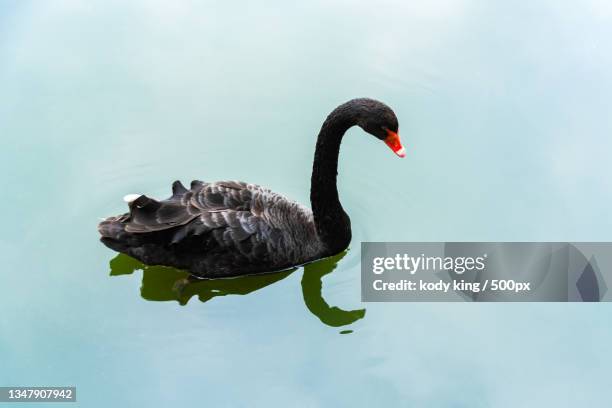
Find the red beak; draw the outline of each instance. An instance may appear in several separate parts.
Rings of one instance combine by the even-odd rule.
[[[402,145],[398,134],[392,131],[387,130],[387,136],[384,141],[393,151],[397,155],[402,158],[406,156],[406,149]]]

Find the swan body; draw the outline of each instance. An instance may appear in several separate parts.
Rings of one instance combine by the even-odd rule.
[[[104,243],[111,248],[128,254],[146,264],[154,265],[159,264],[174,266],[204,277],[219,277],[232,276],[238,271],[242,275],[285,269],[317,259],[323,248],[317,237],[312,211],[298,203],[257,185],[234,181],[223,181],[211,183],[193,181],[189,190],[178,181],[174,181],[172,197],[159,202],[142,195],[130,202],[130,212],[121,216],[109,218],[100,223],[99,228]]]
[[[327,118],[318,137],[311,183],[311,209],[259,185],[236,181],[203,182],[194,180],[188,189],[176,180],[172,186],[172,196],[165,200],[158,201],[144,195],[132,194],[123,197],[129,207],[128,213],[105,219],[98,226],[102,242],[112,249],[129,255],[148,265],[164,265],[185,269],[202,278],[218,278],[283,270],[339,253],[348,247],[351,239],[350,220],[339,202],[336,184],[338,154],[342,137],[348,128],[356,124],[385,142],[402,158],[405,153],[397,135],[397,120],[390,108],[378,101],[363,98],[352,100],[336,108]]]

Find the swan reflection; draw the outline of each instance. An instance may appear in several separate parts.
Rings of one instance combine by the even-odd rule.
[[[285,278],[297,269],[273,273],[245,276],[228,279],[217,279],[205,280],[197,278],[187,272],[173,268],[161,266],[148,266],[124,254],[119,254],[110,261],[110,276],[128,275],[138,270],[143,270],[141,293],[142,298],[151,301],[176,301],[182,305],[187,304],[192,297],[197,296],[201,302],[206,302],[216,297],[232,295],[246,295],[270,285]],[[351,324],[365,316],[366,309],[345,310],[329,305],[322,296],[322,278],[335,270],[339,261],[346,255],[347,250],[338,255],[305,265],[301,283],[303,296],[306,307],[313,314],[323,323],[332,327],[339,327]],[[346,333],[351,331],[342,331]]]

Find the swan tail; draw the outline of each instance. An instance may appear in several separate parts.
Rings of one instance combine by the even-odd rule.
[[[129,219],[129,214],[124,214],[119,216],[106,218],[98,224],[98,230],[101,236],[101,241],[106,245],[112,249],[121,252],[127,252],[130,245],[131,237],[133,235],[126,231],[125,228],[126,223]]]
[[[164,256],[168,256],[167,249],[159,245],[156,241],[156,233],[133,233],[126,230],[126,226],[130,223],[130,212],[120,216],[107,218],[98,224],[98,230],[101,236],[100,241],[106,246],[112,250],[126,254],[143,262],[149,264],[160,264]]]
[[[141,244],[142,238],[142,234],[135,234],[131,231],[129,226],[136,220],[153,217],[160,204],[158,201],[151,199],[144,195],[129,194],[125,199],[129,207],[129,212],[121,215],[107,218],[101,221],[98,225],[98,230],[101,236],[101,240],[110,247],[121,252],[126,252],[128,247]]]
[[[186,208],[181,202],[183,196],[189,192],[179,181],[173,183],[172,195],[168,200],[160,201],[150,198],[145,195],[129,195],[125,197],[130,211],[124,214],[104,219],[98,224],[101,242],[111,249],[124,253],[149,264],[157,263],[164,257],[168,257],[166,245],[170,242],[169,234],[174,234],[173,227],[183,225],[198,215],[187,213]]]

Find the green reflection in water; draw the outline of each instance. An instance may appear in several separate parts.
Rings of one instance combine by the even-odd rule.
[[[364,317],[366,310],[361,309],[346,311],[334,306],[334,307],[329,306],[322,296],[322,277],[334,271],[338,263],[346,254],[347,250],[337,255],[309,264],[305,266],[301,284],[305,304],[309,310],[328,326],[337,327],[348,325]]]
[[[124,254],[119,254],[110,261],[110,276],[128,275],[138,270],[143,270],[141,296],[145,299],[151,301],[176,301],[182,305],[187,304],[190,299],[196,295],[201,302],[206,302],[215,297],[231,295],[245,295],[284,279],[297,269],[280,272],[223,279],[199,279],[182,270],[161,266],[148,266]],[[351,324],[365,316],[365,309],[352,310],[346,311],[336,307],[330,307],[322,296],[322,278],[333,271],[341,259],[346,255],[346,251],[334,256],[306,265],[301,283],[304,301],[309,311],[318,317],[320,321],[329,326],[338,327]]]

